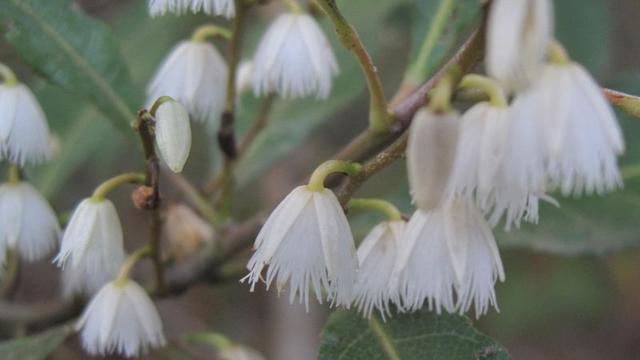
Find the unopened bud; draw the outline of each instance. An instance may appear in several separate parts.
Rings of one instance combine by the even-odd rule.
[[[166,216],[165,231],[168,246],[167,253],[179,261],[199,251],[204,244],[213,242],[214,232],[210,224],[205,221],[201,218],[190,208],[182,204],[169,205]]]
[[[140,186],[134,190],[131,196],[134,206],[139,209],[149,209],[153,208],[157,200],[152,187],[148,186]]]
[[[184,107],[179,103],[173,100],[168,100],[161,103],[158,107],[155,113],[156,126],[155,129],[155,136],[158,149],[164,161],[173,172],[177,173],[181,172],[188,157],[191,146],[191,132],[188,113]]]

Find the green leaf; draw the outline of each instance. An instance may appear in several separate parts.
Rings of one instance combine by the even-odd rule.
[[[66,325],[47,330],[47,331],[31,336],[19,338],[12,340],[0,342],[0,358],[4,360],[42,360],[46,359],[65,341],[67,337],[73,333],[73,327]]]
[[[7,39],[17,50],[22,59],[30,64],[52,82],[80,96],[88,98],[120,129],[127,130],[131,121],[135,119],[134,109],[140,104],[139,98],[140,92],[134,87],[117,46],[109,30],[101,23],[88,17],[70,0],[2,0],[0,4],[0,19],[10,25]]]
[[[322,336],[319,358],[329,360],[370,360],[385,359],[398,360],[421,359],[466,360],[470,359],[499,360],[511,359],[507,351],[493,340],[474,329],[469,319],[463,316],[447,314],[437,315],[435,313],[424,310],[416,313],[397,315],[383,322],[376,317],[368,320],[353,312],[336,312],[329,319]]]

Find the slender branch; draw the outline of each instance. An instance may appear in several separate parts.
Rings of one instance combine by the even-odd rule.
[[[139,112],[138,120],[134,127],[138,132],[143,146],[147,169],[145,183],[146,186],[152,189],[151,194],[144,202],[144,208],[150,212],[149,233],[150,238],[149,243],[152,249],[152,256],[156,278],[156,286],[161,292],[165,287],[164,270],[161,255],[160,243],[161,229],[161,225],[159,209],[160,204],[159,181],[159,164],[154,145],[155,139],[152,128],[153,124],[153,118],[145,109]]]
[[[333,23],[338,37],[343,46],[353,53],[357,59],[361,67],[367,82],[370,96],[369,129],[375,133],[383,133],[388,131],[391,125],[391,117],[387,107],[387,102],[385,98],[381,80],[378,74],[378,70],[355,29],[344,17],[340,12],[334,0],[315,0],[317,5],[326,13]]]
[[[258,114],[252,125],[246,133],[243,139],[240,144],[238,152],[238,158],[242,157],[249,149],[253,143],[258,134],[265,128],[268,123],[269,119],[269,115],[272,109],[276,99],[275,95],[270,94],[265,98],[263,99],[261,104],[258,110]]]

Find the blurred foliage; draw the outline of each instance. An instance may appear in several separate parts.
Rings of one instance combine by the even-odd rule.
[[[73,327],[68,325],[64,325],[50,329],[39,334],[28,337],[24,337],[2,342],[0,342],[0,357],[4,360],[45,360],[65,341],[67,337],[71,335],[73,331]]]
[[[495,360],[506,360],[511,358],[503,348],[491,339],[474,330],[469,319],[460,315],[444,314],[437,315],[425,309],[414,313],[394,315],[383,322],[375,314],[370,321],[353,312],[336,312],[330,318],[323,332],[319,358],[324,360],[337,359],[364,360],[405,359],[460,360],[474,359]]]

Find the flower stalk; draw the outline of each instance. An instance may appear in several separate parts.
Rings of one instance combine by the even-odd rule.
[[[2,63],[0,63],[0,75],[4,80],[4,84],[8,86],[14,86],[18,84],[18,80],[17,77],[13,71],[6,65]]]
[[[144,183],[146,178],[145,174],[139,173],[123,173],[125,174],[118,175],[107,180],[98,186],[94,191],[91,198],[95,201],[103,201],[109,193],[118,187],[127,184],[131,183],[140,184]]]
[[[569,56],[566,50],[559,41],[555,40],[550,43],[549,48],[549,60],[552,64],[561,65],[569,63],[571,61]]]
[[[344,17],[340,12],[334,0],[315,0],[317,5],[326,13],[333,23],[338,37],[343,46],[353,53],[359,62],[367,82],[370,98],[369,130],[374,133],[384,133],[389,131],[392,123],[392,117],[387,107],[387,103],[377,68],[355,29]]]
[[[208,25],[203,25],[195,29],[191,36],[191,40],[195,42],[203,42],[210,38],[220,37],[226,40],[230,40],[232,37],[232,32],[229,30],[219,26],[211,24],[206,24]]]
[[[391,203],[387,201],[379,199],[371,199],[359,198],[357,199],[352,199],[348,204],[348,209],[357,209],[374,210],[382,213],[386,216],[389,221],[397,221],[402,220],[402,215],[398,208]]]
[[[152,247],[148,244],[138,249],[131,254],[127,258],[123,264],[115,280],[115,284],[120,287],[124,286],[128,280],[131,272],[133,268],[137,262],[144,258],[152,255],[153,251]]]
[[[498,82],[488,77],[475,74],[470,74],[463,77],[463,78],[459,85],[459,88],[466,89],[479,90],[487,95],[491,104],[496,107],[507,107],[508,105],[506,94]]]
[[[315,169],[311,176],[308,186],[309,190],[314,191],[321,191],[325,188],[324,183],[325,179],[332,173],[345,173],[350,176],[355,176],[362,170],[362,166],[358,163],[346,161],[334,160],[329,160]]]

